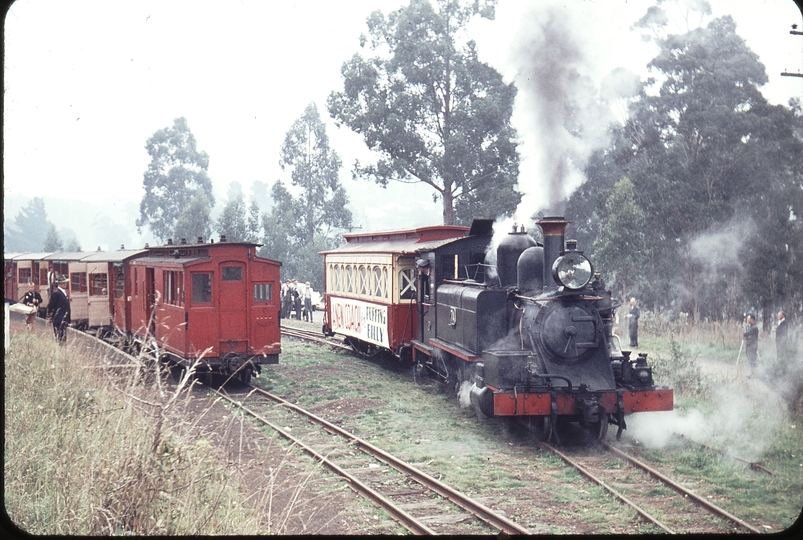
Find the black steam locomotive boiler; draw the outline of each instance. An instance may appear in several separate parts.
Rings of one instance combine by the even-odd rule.
[[[626,427],[625,414],[673,409],[673,389],[656,387],[644,353],[631,360],[629,351],[621,351],[612,336],[615,303],[587,257],[577,247],[576,241],[563,241],[567,222],[563,217],[547,217],[537,222],[543,232],[543,246],[522,230],[510,232],[497,248],[495,270],[485,257],[492,240],[492,221],[476,219],[468,235],[428,251],[419,252],[417,262],[418,339],[412,340],[413,358],[418,374],[433,376],[454,387],[463,402],[468,402],[484,416],[517,417],[537,428],[542,439],[558,438],[555,428],[559,420],[579,423],[597,439],[605,438],[609,422],[618,426],[617,440]]]

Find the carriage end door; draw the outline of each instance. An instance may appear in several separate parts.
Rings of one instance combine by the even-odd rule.
[[[219,341],[221,357],[229,352],[247,353],[249,300],[247,286],[246,265],[238,260],[220,263],[220,293],[218,297],[220,315],[218,320],[220,326]]]

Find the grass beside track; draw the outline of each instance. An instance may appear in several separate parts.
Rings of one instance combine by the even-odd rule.
[[[576,474],[535,448],[533,444],[501,420],[479,420],[471,409],[461,409],[456,397],[434,383],[415,384],[410,368],[393,359],[373,360],[357,359],[313,345],[286,341],[281,364],[267,371],[258,383],[273,392],[340,423],[344,427],[472,496],[493,498],[511,518],[535,530],[559,534],[576,533],[660,532],[648,526],[630,525],[638,520],[594,485],[577,488]],[[644,350],[656,367],[658,382],[676,388],[676,410],[668,413],[646,413],[627,417],[632,428],[624,432],[622,441],[666,473],[727,510],[768,533],[790,528],[800,515],[803,504],[803,413],[789,387],[800,373],[787,373],[783,392],[773,374],[774,359],[765,354],[766,367],[750,381],[745,376],[701,370],[705,351],[714,350],[713,361],[730,358],[725,367],[734,367],[736,360],[716,345],[723,330],[717,329],[717,335],[646,337]],[[733,456],[763,463],[773,474],[749,469],[749,465],[691,443],[688,438],[727,451]],[[356,410],[346,403],[364,399],[364,407]],[[614,428],[607,437],[613,441]]]
[[[232,535],[260,533],[259,518],[238,503],[243,499],[229,481],[228,470],[204,439],[189,444],[162,427],[142,404],[108,388],[108,383],[101,370],[93,368],[94,360],[86,359],[73,339],[63,348],[41,334],[13,333],[10,349],[5,356],[5,423],[4,468],[5,509],[12,523],[31,535]]]

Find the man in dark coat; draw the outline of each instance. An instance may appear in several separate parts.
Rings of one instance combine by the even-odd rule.
[[[630,308],[627,315],[628,321],[628,330],[631,347],[638,347],[638,322],[640,315],[640,309],[635,298],[630,298]]]
[[[750,364],[751,370],[751,374],[755,370],[757,358],[757,354],[759,331],[756,324],[755,318],[752,314],[748,314],[746,319],[747,325],[744,333],[743,334],[746,354]]]
[[[777,315],[778,323],[776,330],[776,351],[777,359],[780,361],[786,360],[788,340],[788,323],[785,317],[785,313],[783,311],[779,311]]]
[[[71,321],[71,315],[70,302],[65,289],[67,281],[67,277],[61,277],[56,281],[57,286],[53,290],[51,294],[47,309],[48,316],[52,318],[53,328],[54,334],[60,345],[66,343],[66,327]]]

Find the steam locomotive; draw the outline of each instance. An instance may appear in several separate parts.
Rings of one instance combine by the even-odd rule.
[[[471,228],[437,227],[349,236],[346,246],[327,252],[327,288],[324,333],[341,333],[362,352],[386,348],[402,359],[411,359],[418,375],[436,378],[450,386],[481,415],[521,419],[532,426],[544,440],[560,439],[555,428],[560,422],[576,422],[597,439],[605,438],[609,423],[618,426],[617,440],[626,427],[625,414],[673,409],[673,389],[655,386],[645,353],[631,359],[631,351],[621,351],[612,335],[615,304],[601,277],[574,241],[565,241],[566,219],[550,216],[538,221],[544,237],[542,246],[522,229],[511,231],[492,251],[493,220],[475,220]],[[381,271],[361,273],[362,261],[385,262]],[[361,274],[367,280],[366,290],[381,294],[359,298]]]

